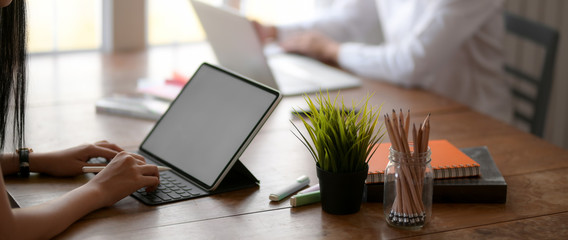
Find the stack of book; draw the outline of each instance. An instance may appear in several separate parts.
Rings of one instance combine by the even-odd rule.
[[[479,147],[465,148],[460,150],[446,140],[431,140],[429,144],[432,153],[431,158],[431,163],[434,174],[434,184],[433,202],[462,203],[502,203],[506,202],[507,185],[503,177],[494,162],[486,146]],[[367,202],[382,202],[383,194],[383,181],[384,171],[388,163],[388,156],[390,143],[383,143],[379,145],[377,150],[369,162],[369,171],[366,183],[367,189]]]
[[[127,95],[115,94],[115,95],[99,99],[95,104],[97,113],[107,113],[117,115],[153,120],[158,120],[168,108],[171,102],[149,96],[132,94]]]

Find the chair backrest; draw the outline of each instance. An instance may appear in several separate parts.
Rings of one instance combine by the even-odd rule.
[[[520,70],[509,65],[505,65],[505,71],[517,80],[523,82],[519,85],[530,85],[535,88],[535,94],[531,94],[514,84],[512,90],[515,101],[524,101],[529,104],[533,109],[532,114],[520,111],[516,106],[514,110],[514,117],[515,121],[520,121],[529,125],[531,133],[540,137],[543,136],[548,105],[553,78],[559,35],[558,31],[546,26],[523,18],[511,13],[505,12],[504,16],[505,20],[505,28],[508,33],[530,41],[539,46],[543,47],[545,51],[544,55],[544,59],[539,76],[532,76]]]

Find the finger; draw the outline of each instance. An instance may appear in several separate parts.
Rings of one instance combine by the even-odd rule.
[[[156,190],[160,182],[159,177],[153,176],[143,176],[140,180],[141,183],[146,187],[146,191],[148,192],[152,192]]]
[[[141,155],[134,153],[128,153],[135,158],[135,159],[140,160],[144,162],[146,162],[144,157]]]
[[[293,53],[296,52],[296,46],[294,42],[290,41],[285,41],[280,44],[281,47],[284,51]]]
[[[135,164],[138,165],[145,165],[146,163],[143,157],[137,154],[132,153],[124,151],[117,154],[116,158],[122,158],[134,161]]]
[[[109,148],[97,146],[98,145],[94,145],[93,149],[91,153],[89,153],[89,156],[94,157],[102,157],[110,161],[112,159],[120,153],[122,151],[117,151]]]
[[[99,141],[94,144],[97,146],[108,148],[114,150],[118,152],[124,151],[124,149],[113,143],[111,143],[105,140],[101,141]]]
[[[101,163],[92,163],[86,162],[82,164],[81,167],[86,166],[105,166],[109,164]]]
[[[147,176],[154,176],[159,177],[159,173],[158,168],[156,165],[145,164],[147,165],[144,165],[140,166],[140,168],[142,175]]]
[[[151,192],[156,190],[159,184],[159,172],[157,166],[153,165],[142,165],[144,166],[140,166],[141,172],[144,177],[142,178],[146,178],[150,177],[148,181],[154,181],[149,183],[152,185],[144,185],[146,186],[146,190],[147,192]],[[156,180],[158,181],[156,183],[155,179]]]
[[[146,163],[144,157],[140,155],[137,154],[124,151],[118,153],[111,159],[120,158],[129,158],[136,161],[134,162],[138,165],[143,165]]]

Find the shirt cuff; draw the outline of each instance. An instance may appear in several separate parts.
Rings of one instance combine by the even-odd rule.
[[[340,67],[348,70],[353,72],[355,67],[355,66],[359,65],[358,60],[358,58],[360,50],[363,46],[364,45],[360,43],[356,43],[348,42],[350,43],[345,43],[341,44],[339,48],[337,60],[338,64]]]

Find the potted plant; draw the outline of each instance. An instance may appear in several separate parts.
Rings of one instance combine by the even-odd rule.
[[[365,99],[358,103],[353,102],[352,107],[346,107],[343,101],[339,102],[339,94],[332,100],[327,92],[326,96],[321,92],[312,100],[308,95],[304,97],[307,103],[309,112],[305,117],[300,114],[296,114],[301,120],[307,131],[307,135],[302,133],[296,125],[292,123],[298,134],[292,133],[304,144],[311,154],[316,164],[317,174],[319,180],[322,206],[323,211],[334,214],[348,214],[358,212],[361,204],[365,181],[368,171],[368,163],[375,150],[374,146],[379,143],[384,135],[383,124],[378,125],[380,112],[380,108],[369,106],[368,102],[371,96],[367,95]]]

